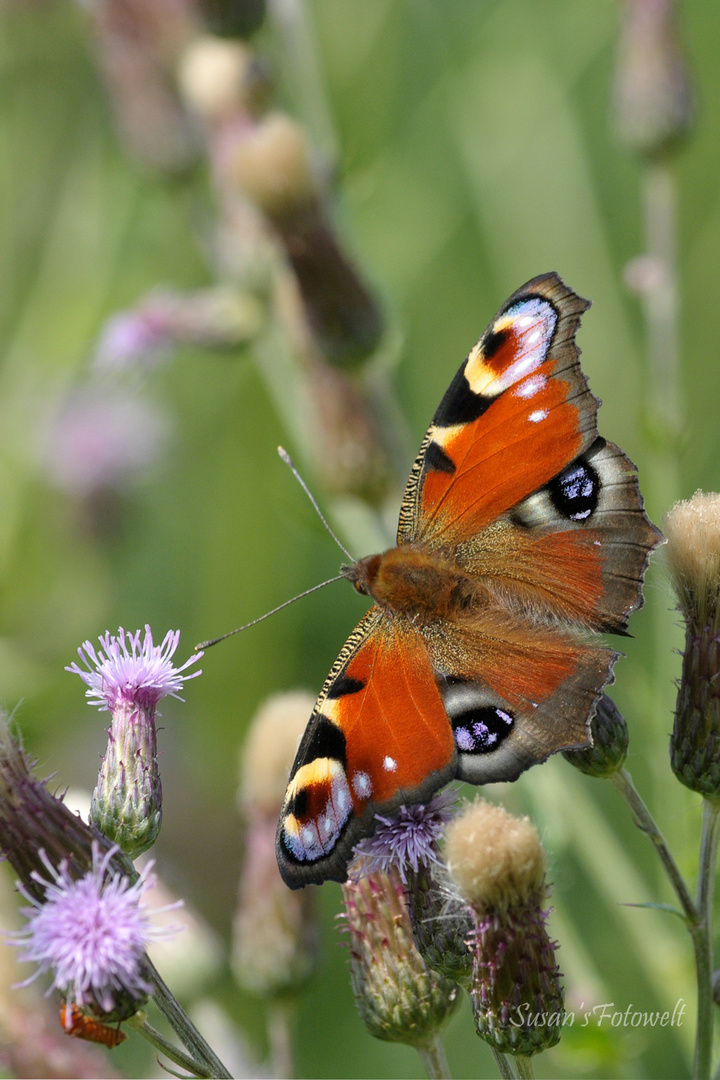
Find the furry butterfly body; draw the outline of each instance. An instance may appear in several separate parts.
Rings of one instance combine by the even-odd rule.
[[[292,889],[329,879],[343,881],[353,846],[374,828],[375,815],[426,800],[453,777],[477,783],[512,779],[558,750],[588,745],[590,721],[619,654],[597,641],[597,633],[625,633],[629,616],[642,603],[641,586],[649,555],[662,536],[645,515],[632,462],[615,446],[597,435],[597,404],[580,369],[575,334],[581,313],[589,306],[553,273],[531,280],[508,299],[455,376],[435,415],[411,471],[400,513],[396,547],[343,568],[343,575],[375,602],[347,641],[325,683],[296,756],[278,828],[276,850],[281,875]]]

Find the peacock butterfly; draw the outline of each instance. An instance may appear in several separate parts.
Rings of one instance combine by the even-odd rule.
[[[311,716],[292,769],[277,832],[276,850],[281,876],[292,889],[329,879],[343,881],[354,844],[374,830],[375,815],[425,800],[454,777],[477,784],[511,780],[557,751],[589,745],[589,723],[619,654],[592,639],[593,633],[625,634],[630,614],[642,604],[642,581],[650,554],[663,537],[645,515],[633,465],[620,449],[597,434],[597,405],[581,369],[575,335],[582,312],[589,306],[553,273],[533,278],[507,300],[455,376],[437,410],[414,463],[400,510],[396,547],[342,568],[342,574],[375,602],[348,639],[327,678]]]

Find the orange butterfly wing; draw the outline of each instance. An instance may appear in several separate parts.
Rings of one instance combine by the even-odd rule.
[[[414,464],[400,512],[397,549],[358,563],[347,575],[378,601],[354,631],[327,679],[296,757],[278,829],[277,852],[281,874],[291,887],[345,877],[347,860],[356,841],[374,830],[374,814],[425,800],[453,776],[479,783],[511,779],[559,749],[587,744],[589,722],[619,654],[588,642],[588,631],[624,632],[630,614],[641,604],[641,581],[651,550],[662,538],[644,514],[633,465],[620,450],[597,436],[595,399],[580,368],[574,336],[586,303],[552,274],[531,280],[507,301],[457,373],[435,415]],[[377,568],[391,572],[390,585],[374,585]]]

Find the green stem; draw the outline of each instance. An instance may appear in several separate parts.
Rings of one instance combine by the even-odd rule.
[[[152,988],[152,998],[175,1032],[180,1040],[200,1066],[199,1074],[220,1080],[232,1080],[231,1075],[192,1023],[166,985],[150,960],[146,959],[146,973]]]
[[[646,834],[656,849],[680,903],[692,935],[699,922],[698,912],[683,878],[660,830],[644,801],[635,787],[631,775],[625,768],[613,774],[610,778],[629,805],[637,827]]]
[[[679,381],[679,356],[676,209],[675,182],[669,165],[665,161],[647,165],[643,178],[646,252],[650,259],[653,271],[647,286],[643,291],[643,302],[648,338],[648,357],[651,368],[651,377],[648,390],[651,421],[656,433],[673,450],[681,428],[682,404]]]
[[[693,1076],[695,1080],[709,1080],[711,1067],[714,1006],[712,987],[713,962],[712,933],[712,910],[718,841],[720,837],[720,804],[705,799],[699,866],[697,900],[698,921],[694,938],[697,972],[698,1012]]]
[[[451,1076],[442,1039],[437,1033],[429,1043],[417,1047],[417,1051],[429,1078],[433,1080],[450,1080]]]
[[[501,1080],[516,1080],[514,1072],[509,1057],[493,1047],[491,1047],[494,1056],[500,1073]]]
[[[520,1080],[535,1080],[535,1073],[532,1058],[526,1055],[516,1055],[515,1058],[516,1063]]]
[[[130,1026],[171,1060],[193,1076],[209,1078],[211,1074],[203,1070],[195,1060],[182,1052],[176,1047],[148,1022],[143,1011],[140,1011],[126,1022]]]

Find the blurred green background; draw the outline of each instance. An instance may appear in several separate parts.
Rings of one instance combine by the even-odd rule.
[[[215,210],[203,166],[171,180],[134,161],[118,138],[80,5],[58,1],[0,3],[0,700],[15,713],[27,748],[62,786],[93,787],[107,718],[85,706],[80,681],[63,672],[81,641],[117,627],[181,628],[180,660],[200,641],[250,619],[337,571],[338,554],[275,451],[279,442],[296,451],[252,346],[221,351],[184,347],[141,379],[141,396],[164,414],[166,450],[121,489],[92,501],[53,482],[47,434],[54,410],[70,391],[85,384],[95,343],[107,319],[159,286],[195,290],[215,280],[204,237]],[[599,427],[637,462],[650,514],[658,522],[672,499],[719,487],[720,448],[717,305],[720,222],[719,5],[682,4],[681,29],[698,105],[694,129],[669,166],[677,187],[683,421],[679,441],[668,446],[647,421],[651,371],[640,304],[624,283],[627,263],[643,252],[643,163],[619,143],[610,116],[621,6],[614,0],[310,0],[304,9],[320,114],[302,96],[302,68],[271,17],[252,42],[276,67],[279,106],[301,119],[324,153],[337,151],[336,223],[345,247],[376,291],[390,327],[382,365],[408,423],[401,436],[408,470],[430,417],[459,363],[507,295],[533,275],[553,269],[594,305],[580,331],[584,370],[603,405]],[[487,794],[536,820],[551,858],[557,936],[570,1009],[608,1002],[645,1011],[690,1006],[680,1029],[568,1027],[560,1046],[536,1061],[540,1077],[675,1077],[688,1072],[694,991],[690,941],[673,915],[625,905],[672,899],[651,851],[614,789],[556,759]],[[270,692],[301,686],[316,691],[364,605],[341,583],[312,596],[204,656],[202,677],[187,685],[184,704],[167,698],[160,710],[165,823],[154,853],[163,876],[227,938],[235,897],[242,836],[235,809],[238,751],[253,711]],[[681,639],[669,587],[656,557],[613,692],[632,729],[628,765],[692,883],[699,840],[700,805],[670,773],[667,752]],[[299,1003],[296,1052],[298,1076],[397,1077],[423,1075],[413,1051],[371,1039],[357,1015],[333,917],[340,905],[339,886],[327,884],[319,896],[324,922],[324,963]],[[453,1076],[495,1075],[495,1065],[463,1006],[445,1039]],[[218,991],[258,1055],[266,1051],[262,1005],[220,976]],[[364,537],[346,524],[361,516],[335,502],[329,509],[354,554],[363,554]],[[123,1047],[113,1059],[128,1070],[140,1067]]]

